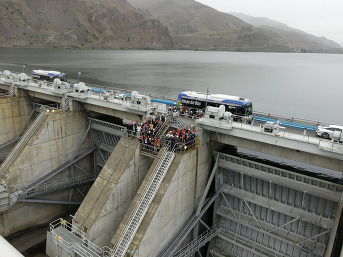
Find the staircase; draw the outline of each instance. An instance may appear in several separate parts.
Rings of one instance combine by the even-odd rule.
[[[62,96],[61,102],[62,100],[61,105],[61,110],[64,112],[68,111],[69,107],[69,103],[70,97],[68,96],[64,96],[63,98]]]
[[[175,156],[174,152],[169,151],[165,148],[158,163],[155,168],[140,197],[137,202],[135,207],[132,212],[121,234],[117,240],[112,252],[111,257],[124,257],[134,236],[140,225],[148,209],[160,186],[162,181],[170,166]]]
[[[47,112],[45,108],[41,108],[43,109],[22,137],[21,139],[15,146],[2,164],[0,168],[0,178],[3,178],[4,175],[17,158],[29,141],[35,133],[38,130],[45,120],[49,113]]]
[[[211,240],[218,235],[219,231],[217,227],[213,227],[209,229],[192,241],[183,248],[173,255],[171,256],[176,257],[180,257],[193,256],[193,254]]]
[[[86,183],[94,181],[97,177],[97,173],[90,173],[92,174],[87,174],[70,178],[60,179],[62,180],[48,182],[40,184],[35,187],[25,191],[19,194],[19,201],[25,199],[30,198],[41,195],[50,193],[80,185]]]
[[[186,127],[186,125],[181,117],[177,116],[178,117],[174,117],[174,124],[178,125],[177,126],[177,128],[181,129]]]
[[[15,95],[16,88],[14,84],[13,83],[10,87],[9,93],[9,97],[14,97]]]
[[[156,138],[157,136],[158,140],[161,140],[161,137],[165,135],[167,131],[171,124],[171,120],[167,119],[169,118],[167,117],[165,122],[164,123],[160,122],[156,135]]]

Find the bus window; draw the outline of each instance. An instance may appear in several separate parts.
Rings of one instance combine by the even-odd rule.
[[[237,108],[237,113],[236,114],[241,116],[245,116],[245,108],[244,107],[241,107]]]
[[[236,107],[230,106],[231,105],[226,105],[226,110],[227,112],[231,112],[232,114],[236,114]]]
[[[247,104],[246,107],[246,114],[244,115],[248,116],[251,116],[252,114],[252,106],[250,103],[249,107]]]

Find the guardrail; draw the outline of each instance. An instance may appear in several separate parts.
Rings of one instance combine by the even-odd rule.
[[[282,120],[288,122],[296,123],[306,125],[312,126],[316,127],[320,125],[322,126],[326,126],[330,125],[330,123],[321,121],[317,121],[306,119],[277,114],[254,111],[253,115],[258,117],[262,117],[273,120]]]
[[[127,128],[126,128],[123,126],[115,124],[100,120],[92,118],[88,118],[91,123],[91,125],[94,124],[102,126],[110,129],[117,130],[124,133],[125,134],[127,134]]]
[[[191,256],[199,249],[212,239],[213,237],[217,236],[220,230],[219,229],[217,226],[213,226],[213,227],[207,230],[192,241],[180,250],[171,256],[174,257],[182,257]]]
[[[35,108],[39,108],[41,111],[42,107],[46,109],[46,110],[53,111],[55,111],[53,112],[61,110],[61,104],[57,103],[53,104],[43,104],[35,103],[34,106]]]
[[[106,247],[101,248],[85,238],[85,233],[79,229],[75,226],[65,220],[60,218],[50,223],[50,231],[54,240],[56,244],[64,248],[68,253],[77,252],[80,256],[87,257],[110,257],[112,251],[109,247],[105,246]],[[81,245],[76,242],[68,242],[64,240],[62,236],[61,236],[56,233],[56,229],[61,227],[78,237],[82,241]]]
[[[316,127],[320,125],[329,125],[329,123],[321,121],[316,121],[294,117],[284,115],[254,111],[253,116],[254,120],[264,122],[269,120],[274,121],[280,120],[281,125],[302,129],[306,128],[312,130]],[[11,73],[10,75],[6,77],[2,75],[2,79],[5,83],[10,84],[13,82],[20,86],[26,86],[31,85],[44,88],[44,87],[52,89],[58,90],[59,92],[70,93],[72,89],[56,88],[54,84],[50,82],[39,81],[36,83],[30,78],[24,81],[20,81],[18,74]],[[144,111],[150,107],[153,108],[158,108],[152,104],[147,105],[145,104],[134,104],[131,100],[127,101],[121,100],[125,103],[127,107]],[[106,101],[102,94],[105,90],[99,90],[98,92],[92,91],[89,93],[80,93],[79,97],[83,98],[94,95],[98,95],[99,99]],[[195,115],[184,113],[179,115],[184,115],[189,117],[193,119],[201,118],[203,114],[203,110],[199,114]],[[234,121],[240,121],[244,122],[245,117],[238,115],[233,115]],[[111,90],[116,90],[118,89],[123,92],[128,92],[128,90],[116,88],[111,88]],[[88,84],[90,86],[98,87],[98,85]],[[145,94],[156,98],[157,96],[149,94]],[[166,99],[163,96],[159,98]]]
[[[95,180],[97,178],[97,174],[96,173],[92,173],[90,174],[83,175],[79,176],[76,176],[71,178],[67,178],[55,181],[48,182],[44,183],[41,184],[29,191],[25,191],[21,194],[20,195],[20,199],[24,199],[28,197],[31,197],[56,191],[65,188],[72,186],[81,184],[86,182]]]
[[[10,92],[0,92],[0,98],[9,98],[10,96]]]

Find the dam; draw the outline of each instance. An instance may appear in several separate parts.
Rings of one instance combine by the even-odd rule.
[[[326,257],[342,255],[342,240],[340,233],[342,210],[342,199],[343,145],[341,140],[329,140],[317,137],[310,127],[319,125],[310,123],[308,127],[288,127],[275,123],[272,131],[265,131],[267,123],[271,117],[257,118],[248,123],[238,120],[206,116],[189,118],[168,114],[168,104],[142,97],[137,101],[109,96],[101,91],[78,91],[63,84],[34,81],[11,73],[1,75],[0,82],[0,154],[2,163],[0,169],[1,182],[0,191],[0,233],[5,239],[17,234],[17,244],[13,239],[13,244],[21,251],[30,246],[18,243],[26,240],[24,236],[37,239],[36,243],[42,240],[41,226],[49,223],[49,230],[42,233],[46,243],[47,256],[260,256],[273,256]],[[239,156],[225,151],[226,147],[241,148],[333,172],[337,177],[333,180]],[[162,120],[163,115],[167,119],[156,126],[156,138],[162,142],[159,146],[147,146],[139,141],[125,125],[131,122],[148,122],[153,119]],[[164,137],[168,132],[188,128],[196,130],[196,137],[191,144],[177,143],[172,147]],[[303,124],[292,121],[288,124]]]

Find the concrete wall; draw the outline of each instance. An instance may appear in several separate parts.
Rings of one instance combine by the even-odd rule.
[[[114,150],[77,212],[73,221],[74,225],[86,232],[87,239],[99,246],[109,246],[111,240],[129,206],[152,163],[152,159],[140,154],[139,142],[135,139],[122,138]]]
[[[6,180],[10,193],[26,187],[26,185],[30,184],[65,163],[71,159],[76,149],[88,126],[88,123],[84,116],[80,113],[66,112],[56,112],[50,114],[41,127],[32,138],[12,165],[6,174]],[[89,137],[84,143],[80,151],[90,146]]]
[[[16,138],[28,119],[32,109],[27,99],[22,96],[17,97],[7,98],[0,98],[0,144],[4,143],[12,139]]]
[[[202,144],[198,150],[193,150],[182,155],[176,154],[172,164],[167,173],[134,238],[129,248],[130,251],[135,252],[133,256],[155,256],[168,246],[174,238],[183,227],[187,220],[194,214],[208,179],[211,156],[209,154],[207,135],[202,135],[201,131],[197,130],[199,135],[202,139]],[[111,242],[111,247],[114,245],[139,197],[145,185],[157,163],[159,159],[156,159],[149,171],[129,209],[124,218],[115,236]]]
[[[217,142],[235,146],[244,148],[259,152],[268,154],[291,160],[297,161],[302,163],[306,163],[311,165],[325,168],[339,171],[343,172],[343,160],[331,158],[331,157],[322,156],[303,151],[291,149],[272,144],[265,143],[242,138],[223,134],[219,134],[211,133],[211,140]]]
[[[16,203],[13,207],[6,211],[0,213],[0,234],[3,236],[7,236],[20,231],[30,228],[30,227],[48,223],[62,216],[70,213],[74,213],[75,206],[70,205],[54,204],[32,203],[27,203],[22,202]],[[57,194],[55,193],[58,197],[58,199],[67,201],[69,197],[69,191],[62,191]],[[43,199],[51,199],[52,196],[45,197],[44,195]],[[29,234],[29,231],[25,232]],[[28,248],[32,246],[28,245]],[[25,248],[20,250],[26,250]]]
[[[61,112],[57,113],[52,113],[45,121],[41,127],[31,139],[17,159],[12,165],[6,174],[7,189],[11,192],[21,189],[55,169],[70,160],[77,146],[84,134],[88,125],[86,119],[81,113]],[[17,203],[5,212],[0,213],[0,234],[4,236],[17,232],[35,225],[47,223],[54,219],[72,211],[76,207],[69,205],[46,204],[34,203]],[[70,191],[68,190],[38,197],[42,199],[51,199],[68,201],[70,197]],[[85,169],[92,166],[89,158],[85,158],[79,165]],[[67,176],[70,171],[68,170],[56,177],[51,180],[59,179],[63,176]],[[89,147],[90,141],[88,138],[80,149]],[[80,200],[80,195],[74,195],[71,199],[75,201]]]
[[[141,120],[141,118],[140,116],[136,114],[118,110],[110,108],[99,106],[98,106],[91,104],[86,104],[85,102],[84,106],[85,110],[91,111],[111,116],[116,117],[123,119],[135,121],[136,120]]]

